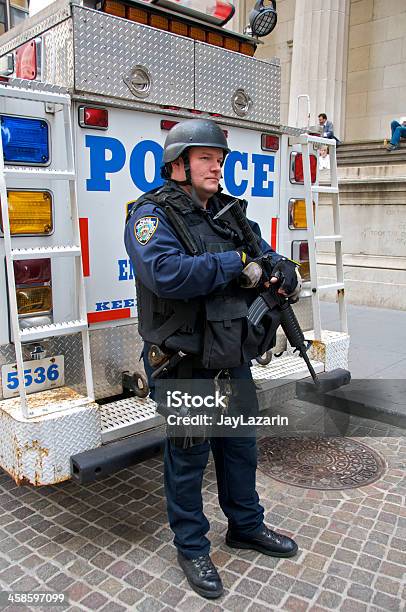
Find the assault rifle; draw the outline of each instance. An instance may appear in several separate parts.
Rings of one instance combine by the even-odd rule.
[[[317,376],[308,356],[307,352],[311,345],[311,341],[306,341],[290,302],[288,298],[278,293],[277,288],[284,279],[279,277],[280,283],[276,284],[271,284],[268,290],[279,306],[282,328],[289,342],[304,360],[318,391],[324,393],[338,388],[350,382],[351,378],[350,372],[341,368]],[[213,220],[219,218],[228,211],[233,217],[242,233],[248,252],[262,268],[264,282],[271,282],[273,266],[270,256],[262,253],[257,236],[251,227],[237,199],[234,199],[219,211]],[[249,309],[248,317],[254,325],[258,323],[270,307],[266,300],[266,293],[257,297]]]

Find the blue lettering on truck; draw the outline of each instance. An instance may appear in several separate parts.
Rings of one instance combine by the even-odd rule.
[[[109,192],[111,187],[110,182],[111,175],[118,173],[124,168],[127,158],[131,178],[134,184],[140,191],[145,192],[158,187],[163,183],[160,173],[163,149],[160,144],[152,140],[143,140],[136,144],[129,154],[122,142],[115,138],[103,136],[85,135],[85,146],[89,148],[90,158],[90,176],[86,181],[86,191],[94,191]],[[231,195],[238,197],[244,196],[259,197],[274,197],[274,183],[273,176],[275,168],[275,156],[268,154],[248,154],[247,152],[231,151],[225,160],[224,169],[224,183],[227,190]],[[248,174],[250,163],[253,167],[253,184],[248,194],[248,178],[236,178],[236,173]],[[146,160],[147,156],[153,159],[154,171],[152,179],[148,180],[145,172]]]
[[[86,183],[87,191],[110,191],[110,182],[106,177],[106,173],[115,173],[119,171],[123,168],[126,158],[126,152],[124,146],[119,140],[109,137],[101,137],[90,135],[86,135],[85,142],[86,147],[90,147],[90,177]],[[109,151],[109,155],[105,154]]]
[[[225,185],[227,185],[227,189],[230,193],[232,195],[236,197],[242,196],[246,191],[248,184],[248,180],[244,179],[238,184],[236,183],[235,176],[237,162],[241,166],[242,170],[248,170],[248,154],[237,151],[231,151],[227,156],[224,164],[224,168],[223,172]]]
[[[132,264],[130,260],[128,259],[121,259],[117,261],[118,265],[118,279],[119,281],[128,280],[134,280],[134,272]]]
[[[97,312],[113,310],[127,308],[131,308],[135,307],[135,298],[126,299],[106,301],[96,302],[95,307],[96,305],[95,311]]]
[[[274,164],[275,160],[274,156],[259,154],[252,154],[252,162],[254,165],[254,184],[251,191],[251,196],[264,197],[273,197],[273,182],[268,179],[268,171],[274,173]]]

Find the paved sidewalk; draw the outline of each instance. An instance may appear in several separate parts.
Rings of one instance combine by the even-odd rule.
[[[331,395],[351,402],[354,413],[358,408],[358,413],[368,413],[376,418],[406,426],[406,312],[350,305],[347,307],[350,338],[349,367],[352,377],[352,382]],[[322,323],[326,329],[339,330],[338,307],[335,303],[321,303]]]
[[[388,466],[383,479],[365,488],[326,492],[281,485],[258,471],[258,490],[265,509],[268,523],[295,537],[300,547],[300,554],[292,560],[275,559],[248,551],[229,550],[224,543],[226,523],[217,503],[215,476],[212,463],[205,475],[204,497],[206,513],[211,523],[210,537],[213,545],[213,558],[219,567],[227,593],[214,605],[192,593],[176,563],[171,533],[167,527],[162,484],[162,462],[154,459],[90,486],[82,487],[72,482],[38,489],[23,486],[18,488],[7,475],[0,476],[0,504],[3,512],[0,521],[0,584],[4,590],[65,592],[71,601],[70,610],[102,610],[108,612],[131,610],[145,612],[174,609],[189,612],[200,610],[229,610],[233,612],[277,610],[294,612],[336,610],[341,612],[390,611],[400,612],[405,607],[406,527],[406,446],[405,437],[365,440],[385,458]]]
[[[347,310],[350,339],[349,369],[354,379],[406,379],[406,311],[401,311],[352,305],[347,305]],[[321,307],[321,317],[323,328],[333,330],[339,330],[338,306],[334,303],[322,302]]]
[[[310,490],[278,483],[258,470],[258,491],[265,509],[267,523],[296,538],[300,548],[298,556],[289,560],[276,559],[248,551],[230,550],[224,543],[226,521],[218,506],[214,466],[210,463],[204,478],[205,511],[210,521],[213,558],[220,570],[227,591],[220,600],[210,603],[191,592],[176,562],[171,533],[168,529],[163,491],[162,460],[158,457],[89,486],[81,486],[73,482],[39,488],[25,486],[17,487],[10,477],[0,472],[0,588],[7,591],[65,592],[71,603],[63,609],[156,612],[160,610],[258,612],[269,610],[299,612],[305,611],[376,612],[406,610],[406,443],[405,432],[383,424],[369,423],[364,419],[353,418],[350,425],[355,434],[362,425],[363,437],[358,439],[377,451],[385,460],[387,466],[382,479],[366,487],[336,491]],[[349,307],[352,328],[351,368],[364,368],[373,377],[398,367],[406,358],[403,339],[406,333],[406,313]],[[382,331],[377,351],[387,359],[375,360],[373,337],[361,356],[370,329]],[[307,404],[295,400],[289,407],[306,415]],[[335,305],[322,306],[334,328]],[[369,435],[368,427],[375,429],[374,437]],[[23,610],[9,605],[8,610]]]

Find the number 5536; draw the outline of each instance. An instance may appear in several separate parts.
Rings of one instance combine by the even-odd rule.
[[[24,370],[24,379],[25,387],[29,387],[33,384],[43,384],[46,380],[55,381],[59,378],[59,373],[58,364],[52,364],[46,368],[39,366],[34,369],[30,368]],[[7,373],[7,388],[11,390],[17,389],[19,385],[18,375],[17,371]]]

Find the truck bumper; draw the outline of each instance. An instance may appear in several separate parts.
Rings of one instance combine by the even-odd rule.
[[[137,435],[104,445],[98,448],[76,454],[71,457],[71,470],[72,478],[81,484],[86,484],[105,477],[111,474],[127,467],[143,461],[154,456],[163,448],[166,436],[165,427],[160,427]]]

